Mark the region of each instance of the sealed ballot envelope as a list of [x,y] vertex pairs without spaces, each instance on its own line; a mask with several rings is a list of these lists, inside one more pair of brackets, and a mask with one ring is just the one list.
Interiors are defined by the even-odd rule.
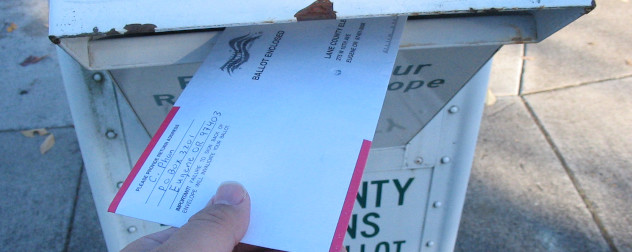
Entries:
[[331,20],[226,28],[221,34],[208,57],[191,80],[137,162],[109,207],[110,212],[178,227],[186,223],[189,218],[207,204],[223,181],[238,181],[248,190],[251,200],[251,222],[242,243],[289,251],[340,251],[385,95],[406,17],[382,17],[366,19]]

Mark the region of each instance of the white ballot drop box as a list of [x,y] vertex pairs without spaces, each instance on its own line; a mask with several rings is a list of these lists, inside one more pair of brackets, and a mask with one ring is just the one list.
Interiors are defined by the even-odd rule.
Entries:
[[63,78],[95,204],[108,249],[115,252],[141,236],[166,228],[162,225],[107,213],[108,205],[174,103],[214,44],[216,37],[225,27],[279,23],[306,22],[315,19],[347,19],[399,15],[408,16],[390,82],[384,84],[387,93],[378,123],[367,165],[348,227],[344,244],[349,252],[450,251],[454,248],[482,114],[492,56],[504,44],[537,43],[595,8],[593,0],[429,0],[373,1],[359,0],[337,1],[322,0],[270,1],[239,0],[233,1],[167,1],[51,0],[50,5],[50,40],[57,45]]

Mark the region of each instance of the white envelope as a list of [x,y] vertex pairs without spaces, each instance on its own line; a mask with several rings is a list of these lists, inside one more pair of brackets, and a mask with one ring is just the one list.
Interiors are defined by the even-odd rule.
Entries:
[[339,251],[342,243],[378,119],[396,55],[406,17],[385,17],[366,19],[308,21],[296,23],[225,28],[209,55],[182,94],[126,180],[109,208],[111,212],[178,227],[184,224],[191,216],[204,207],[223,181],[237,181],[243,184],[250,194],[252,205],[250,226],[242,242],[286,251]]

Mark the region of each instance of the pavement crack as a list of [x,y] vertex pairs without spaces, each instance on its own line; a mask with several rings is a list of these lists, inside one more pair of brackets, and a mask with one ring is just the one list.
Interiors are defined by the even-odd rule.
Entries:
[[518,95],[522,95],[524,90],[524,76],[526,69],[526,60],[527,46],[523,44],[522,53],[522,61],[520,61],[520,67],[521,71],[519,77]]
[[[565,90],[573,88],[602,83],[610,81],[619,80],[623,80],[628,78],[632,78],[632,74],[627,74],[629,75],[625,75],[616,77],[608,78],[592,81],[584,82],[576,84],[573,84],[565,86],[552,88],[548,89],[533,91],[525,93],[520,92],[520,96],[525,96],[538,94],[543,93],[558,91]],[[521,87],[522,89],[522,83],[521,85],[520,89]]]
[[76,186],[75,195],[72,208],[71,213],[69,220],[69,224],[66,235],[64,243],[64,246],[62,251],[67,252],[69,251],[70,242],[71,242],[72,231],[73,229],[78,202],[81,185],[83,178],[84,169],[84,165],[82,163],[79,175]]
[[17,132],[39,128],[44,128],[48,130],[63,129],[70,129],[74,128],[74,125],[66,125],[64,126],[60,126],[42,127],[36,127],[17,129],[4,129],[0,130],[0,133],[6,133]]
[[532,107],[522,94],[520,97],[528,112],[551,148],[568,176],[590,214],[594,222],[597,226],[602,236],[612,252],[617,252],[619,251],[616,246],[612,237],[597,212],[597,208],[593,202],[588,197],[585,191],[579,182],[577,177],[574,171],[570,169],[570,166],[557,146],[549,132],[545,128],[543,123],[537,115]]

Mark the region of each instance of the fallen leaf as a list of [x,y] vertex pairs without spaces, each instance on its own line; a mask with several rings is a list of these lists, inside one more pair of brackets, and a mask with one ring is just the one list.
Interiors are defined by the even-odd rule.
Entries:
[[626,59],[625,61],[626,65],[632,66],[632,60],[630,59]]
[[6,28],[7,32],[12,32],[18,28],[18,26],[14,23],[12,23]]
[[49,56],[47,55],[45,55],[40,57],[32,56],[33,55],[29,56],[21,63],[19,64],[22,66],[26,66],[28,65],[37,63],[47,57]]
[[534,60],[535,58],[536,57],[527,56],[523,56],[522,59],[525,60]]
[[42,143],[40,146],[40,150],[41,154],[45,154],[48,151],[53,147],[55,143],[55,139],[53,134],[51,134],[46,137],[46,138]]
[[37,134],[41,136],[49,134],[49,132],[44,128],[40,128],[38,129],[34,129],[21,131],[22,134],[26,137],[32,138],[33,137]]
[[487,94],[485,100],[485,105],[490,106],[494,105],[496,103],[497,99],[496,97],[491,90],[492,89],[488,89],[487,92]]

